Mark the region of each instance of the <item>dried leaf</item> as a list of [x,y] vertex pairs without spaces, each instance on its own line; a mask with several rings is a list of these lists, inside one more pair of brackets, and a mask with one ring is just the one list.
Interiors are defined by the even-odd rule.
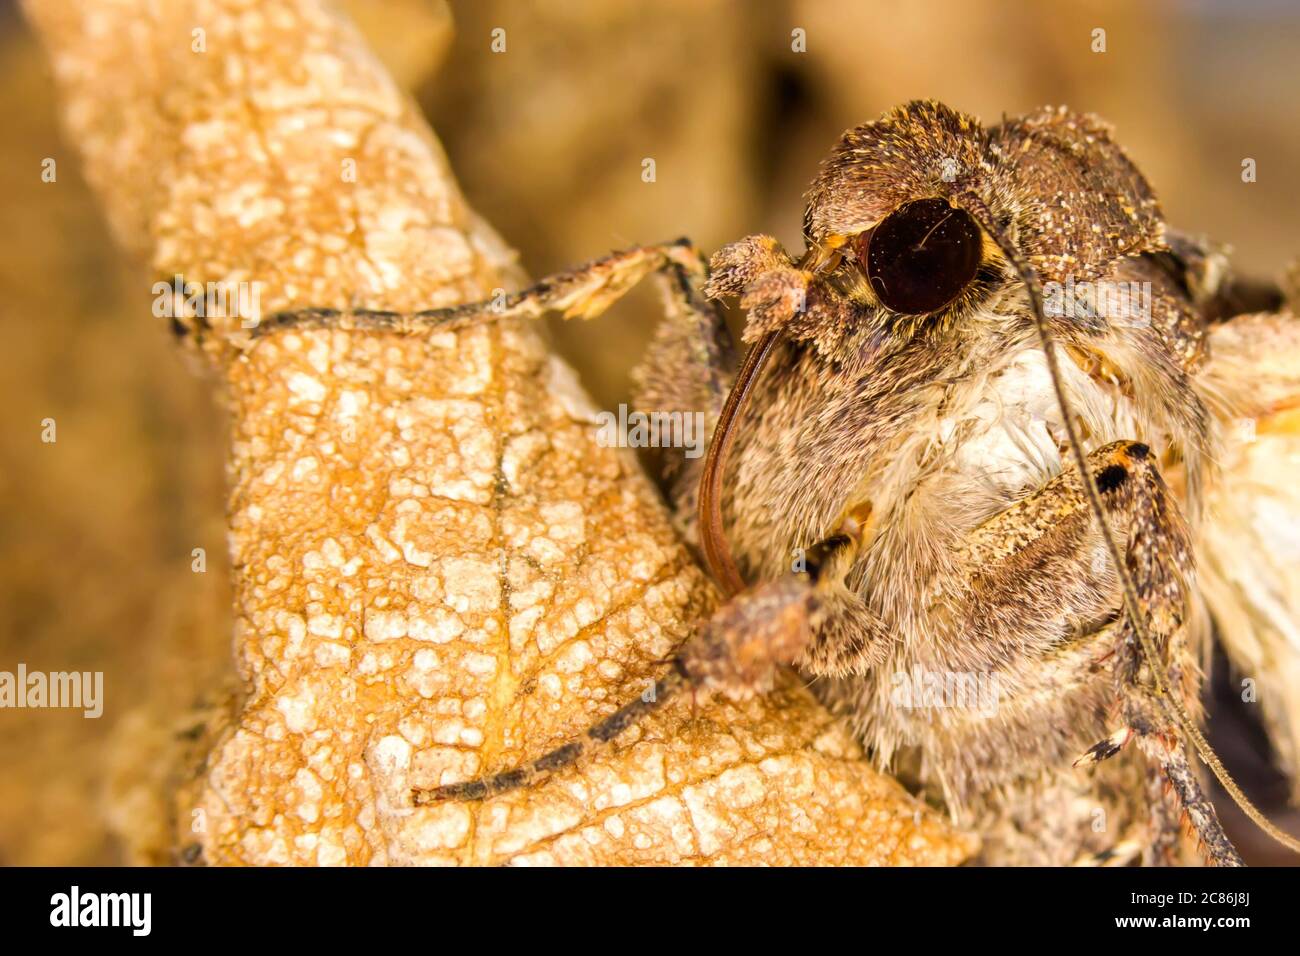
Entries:
[[[178,840],[197,843],[208,863],[957,863],[975,850],[973,838],[953,831],[866,764],[849,736],[791,676],[771,695],[741,704],[676,702],[625,735],[610,753],[533,789],[484,803],[411,807],[410,790],[501,768],[540,754],[641,691],[716,596],[672,531],[663,505],[629,453],[597,446],[590,402],[534,326],[504,321],[457,334],[281,333],[251,345],[235,317],[214,320],[207,353],[224,380],[231,416],[229,467],[237,665],[244,684],[197,775],[177,798]],[[158,274],[196,281],[263,282],[262,310],[306,306],[422,309],[485,297],[523,281],[507,248],[463,203],[436,141],[352,28],[315,2],[46,2],[27,3],[62,85],[68,126],[120,240],[146,257]],[[340,174],[354,160],[356,182]]]

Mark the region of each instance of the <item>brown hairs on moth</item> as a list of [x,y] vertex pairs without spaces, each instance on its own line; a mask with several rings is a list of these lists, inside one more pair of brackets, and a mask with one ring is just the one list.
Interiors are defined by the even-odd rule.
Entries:
[[[1109,522],[1107,513],[1087,463],[1072,407],[1067,399],[1037,274],[1015,244],[999,229],[987,205],[977,195],[965,193],[955,202],[975,217],[1025,284],[1037,333],[1074,459],[1093,516],[1098,524],[1121,585],[1124,606],[1154,679],[1157,700],[1188,739],[1230,797],[1263,832],[1288,849],[1300,854],[1300,841],[1279,829],[1252,803],[1228,771],[1179,699],[1168,690],[1171,682],[1143,618],[1137,592]],[[703,466],[698,502],[701,549],[711,573],[728,598],[745,588],[723,527],[722,504],[722,480],[739,417],[781,333],[771,331],[750,349],[720,414]]]

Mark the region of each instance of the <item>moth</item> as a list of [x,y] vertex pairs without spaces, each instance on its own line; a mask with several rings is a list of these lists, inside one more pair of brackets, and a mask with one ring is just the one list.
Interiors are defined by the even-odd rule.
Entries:
[[[687,240],[620,251],[496,301],[413,314],[308,310],[269,316],[251,335],[304,326],[423,331],[548,312],[591,319],[647,275],[660,277],[666,312],[636,377],[639,409],[705,413],[711,439],[705,457],[669,460],[668,492],[684,536],[695,545],[728,600],[686,640],[658,684],[572,741],[522,767],[413,793],[414,804],[484,798],[567,768],[688,687],[742,695],[767,686],[776,667],[794,666],[857,733],[871,759],[982,835],[984,864],[1179,863],[1186,825],[1210,862],[1241,863],[1201,785],[1203,763],[1262,828],[1294,850],[1300,843],[1271,825],[1235,786],[1204,738],[1199,700],[1204,662],[1214,640],[1255,683],[1279,764],[1295,779],[1300,705],[1288,699],[1300,681],[1300,491],[1292,477],[1300,452],[1300,325],[1278,290],[1235,280],[1219,247],[1167,228],[1152,189],[1100,119],[1053,107],[991,126],[933,101],[914,101],[844,133],[806,194],[802,253],[793,256],[772,236],[754,235],[720,249],[708,264]],[[720,300],[742,306],[747,354],[738,368]],[[953,699],[952,688],[983,688],[978,705]]]

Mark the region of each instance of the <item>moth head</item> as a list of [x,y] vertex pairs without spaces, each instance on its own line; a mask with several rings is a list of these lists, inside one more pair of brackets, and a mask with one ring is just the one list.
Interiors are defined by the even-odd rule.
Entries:
[[[971,307],[1007,290],[1025,292],[1025,317],[1036,326],[1049,354],[1050,324],[1043,306],[1042,284],[1051,281],[1094,281],[1106,275],[1121,257],[1164,250],[1163,223],[1151,189],[1098,119],[1049,108],[987,129],[974,118],[933,101],[914,101],[846,132],[824,162],[806,197],[804,232],[808,248],[799,266],[855,304],[872,343],[880,331],[904,335],[937,317],[955,321]],[[704,465],[699,502],[702,549],[717,581],[734,594],[742,585],[723,532],[721,502],[724,468],[740,413],[774,346],[783,337],[812,340],[833,356],[856,350],[859,331],[820,323],[804,324],[798,311],[794,321],[762,326],[724,406]],[[1072,418],[1053,363],[1053,381],[1067,422]]]
[[987,167],[988,134],[975,119],[934,102],[915,102],[899,107],[877,120],[847,131],[824,162],[807,195],[804,228],[808,251],[804,265],[827,277],[843,294],[863,306],[880,308],[895,316],[933,316],[987,296],[1000,273],[993,265],[999,253],[975,217],[957,200],[977,172]]
[[1097,119],[1051,108],[986,129],[977,119],[933,101],[914,101],[846,132],[824,162],[807,195],[804,228],[808,251],[803,262],[857,303],[896,317],[955,316],[1023,279],[1013,260],[1020,257],[1041,281],[1094,281],[1104,276],[1121,256],[1164,249],[1162,220],[1150,188]]

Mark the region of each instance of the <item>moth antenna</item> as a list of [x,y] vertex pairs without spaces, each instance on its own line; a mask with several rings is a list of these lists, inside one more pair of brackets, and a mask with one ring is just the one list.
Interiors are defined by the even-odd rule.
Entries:
[[1300,841],[1278,828],[1252,803],[1233,778],[1178,698],[1169,691],[1170,682],[1154,642],[1145,626],[1136,589],[1110,525],[1105,508],[1087,463],[1071,405],[1066,396],[1053,338],[1045,312],[1036,272],[1016,246],[997,227],[989,209],[979,197],[966,193],[959,200],[993,239],[1016,271],[1026,287],[1037,332],[1072,452],[1093,515],[1099,524],[1103,539],[1114,564],[1122,590],[1124,606],[1154,677],[1157,698],[1190,741],[1230,797],[1263,832],[1293,852],[1300,853]]
[[735,437],[737,421],[779,337],[779,332],[770,332],[750,349],[723,406],[708,448],[702,471],[698,499],[698,519],[701,549],[709,570],[727,598],[734,596],[745,587],[737,568],[723,527],[722,508],[722,484],[726,462]]
[[505,792],[529,786],[542,779],[574,765],[586,755],[609,743],[629,726],[669,701],[690,683],[684,661],[679,657],[672,660],[672,670],[654,683],[652,693],[638,697],[590,727],[581,737],[560,746],[527,764],[492,776],[425,789],[413,789],[414,806],[423,806],[450,800],[481,801]]

